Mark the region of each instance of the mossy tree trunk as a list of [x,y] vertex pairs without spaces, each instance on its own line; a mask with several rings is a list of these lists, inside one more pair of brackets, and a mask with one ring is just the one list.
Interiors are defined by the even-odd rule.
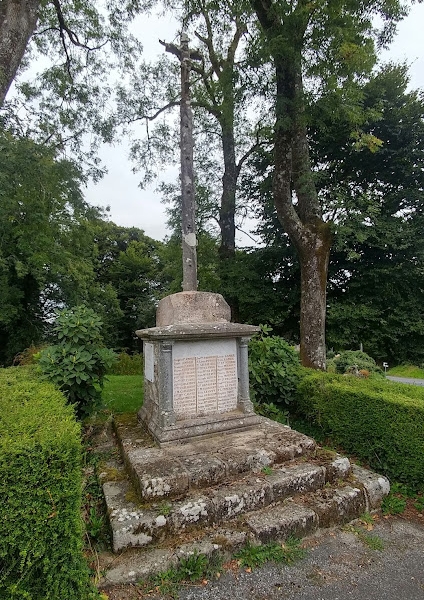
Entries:
[[38,13],[40,4],[39,0],[1,0],[0,5],[0,106],[3,105],[6,95],[15,77],[30,39],[35,29],[38,18]]
[[322,211],[313,178],[310,159],[305,114],[305,102],[302,75],[302,52],[309,15],[307,10],[295,10],[283,20],[276,10],[272,0],[251,0],[268,42],[276,73],[276,99],[275,108],[276,120],[274,132],[274,164],[273,195],[278,217],[298,254],[301,271],[301,294],[300,339],[302,365],[318,369],[326,369],[325,329],[327,273],[331,243],[331,225],[323,221]]

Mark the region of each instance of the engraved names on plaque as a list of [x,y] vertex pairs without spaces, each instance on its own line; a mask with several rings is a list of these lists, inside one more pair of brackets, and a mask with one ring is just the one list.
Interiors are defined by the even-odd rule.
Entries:
[[237,408],[238,385],[236,351],[235,345],[224,342],[219,342],[215,344],[181,344],[180,348],[176,345],[173,360],[173,406],[177,417],[182,418],[227,412]]
[[234,410],[237,405],[237,383],[236,360],[235,354],[217,357],[217,396],[218,412],[224,412]]
[[204,414],[217,412],[217,362],[216,357],[210,356],[212,357],[200,357],[196,358],[197,382],[197,413],[202,413]]
[[186,416],[188,417],[196,415],[197,411],[197,393],[196,370],[196,358],[185,358],[175,359],[173,369],[174,369],[173,378],[174,390],[173,394],[174,404],[174,410],[177,415],[182,417]]

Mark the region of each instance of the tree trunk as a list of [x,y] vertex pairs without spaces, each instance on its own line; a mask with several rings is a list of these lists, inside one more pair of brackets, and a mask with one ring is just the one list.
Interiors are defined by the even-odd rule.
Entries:
[[40,1],[38,0],[1,0],[0,5],[0,108],[3,104],[7,93],[14,79],[25,52],[27,46],[36,26]]
[[326,312],[326,288],[331,241],[330,225],[323,224],[314,230],[304,228],[302,246],[298,249],[301,271],[301,299],[300,322],[300,354],[302,365],[307,367],[325,370],[326,366],[325,326]]
[[222,144],[224,163],[224,172],[222,180],[223,185],[219,218],[219,222],[221,234],[221,242],[219,250],[220,259],[225,259],[233,257],[235,253],[235,218],[236,202],[237,170],[235,152],[234,129],[234,123],[229,127],[222,126]]
[[272,0],[250,0],[270,44],[276,75],[276,99],[275,104],[276,120],[274,136],[274,162],[273,195],[278,217],[298,253],[301,269],[301,313],[300,323],[301,361],[304,366],[325,370],[326,364],[325,331],[326,301],[326,287],[331,238],[330,224],[323,221],[321,207],[314,182],[310,161],[305,114],[305,101],[302,77],[302,59],[303,39],[308,23],[308,12],[296,8],[282,21]]

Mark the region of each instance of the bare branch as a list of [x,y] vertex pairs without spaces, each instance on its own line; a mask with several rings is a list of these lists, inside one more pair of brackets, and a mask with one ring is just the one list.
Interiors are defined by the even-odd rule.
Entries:
[[[60,0],[53,0],[53,4],[55,8],[59,23],[61,39],[64,46],[64,32],[66,33],[71,43],[76,46],[83,48],[90,51],[99,50],[109,42],[106,41],[96,47],[90,47],[85,44],[80,42],[78,35],[67,26],[61,7]],[[67,64],[68,62],[68,54],[65,47],[65,51],[67,58]]]
[[257,240],[250,234],[244,230],[240,227],[236,225],[235,227],[236,229],[237,230],[242,233],[248,237],[256,244],[257,244]]
[[196,31],[195,34],[198,39],[207,47],[211,64],[216,75],[219,77],[222,71],[222,67],[213,47],[213,42],[211,37],[206,38],[201,35]]
[[204,66],[204,61],[202,61],[202,65],[201,67],[194,64],[192,66],[192,71],[193,71],[200,75],[201,78],[211,100],[217,111],[218,111],[219,104],[216,98],[211,85],[211,76],[213,72],[212,68],[207,72],[205,71]]
[[243,34],[247,33],[247,28],[245,24],[241,22],[237,18],[237,27],[232,41],[228,49],[227,56],[227,63],[234,65],[235,54],[239,43],[241,38]]
[[152,115],[140,115],[129,120],[128,123],[137,122],[135,121],[143,120],[152,121],[156,119],[161,113],[173,107],[179,106],[180,105],[180,101],[179,100],[175,100],[170,102],[159,109],[158,108],[157,112]]
[[258,148],[267,144],[268,142],[264,140],[260,140],[259,137],[261,130],[256,131],[256,141],[246,152],[240,159],[236,168],[237,168],[237,176],[239,175],[243,165],[247,160]]

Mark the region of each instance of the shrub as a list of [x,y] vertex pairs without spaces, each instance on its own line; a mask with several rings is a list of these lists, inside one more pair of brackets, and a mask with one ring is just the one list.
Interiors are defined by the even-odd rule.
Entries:
[[424,453],[424,391],[421,387],[395,384],[385,380],[369,380],[317,372],[304,378],[299,385],[297,394],[298,406],[303,414],[320,425],[325,433],[349,452],[368,462],[372,467],[396,480],[405,482],[417,489],[424,486],[424,464],[422,460]]
[[66,405],[63,395],[48,382],[37,380],[30,369],[16,367],[0,371],[0,597],[10,600],[82,600],[97,597],[90,587],[88,569],[82,554],[82,523],[80,511],[82,490],[80,429],[75,420],[72,408]]
[[336,372],[342,374],[347,373],[358,374],[359,371],[363,370],[375,374],[383,375],[381,370],[377,365],[373,358],[361,351],[356,351],[348,350],[342,352],[334,357],[334,363],[336,367]]
[[249,347],[249,360],[250,382],[252,398],[255,402],[279,405],[283,404],[288,405],[292,402],[302,373],[298,352],[281,337],[267,335],[269,329],[265,328],[259,337],[251,340]]
[[34,364],[35,358],[44,347],[45,346],[37,346],[31,345],[15,356],[13,360],[13,365],[24,366],[28,366]]
[[44,349],[39,353],[38,360],[42,373],[62,390],[69,402],[75,406],[77,413],[80,417],[89,415],[100,403],[105,374],[115,360],[115,353],[103,346],[101,332],[102,323],[99,317],[90,309],[84,306],[79,306],[73,309],[66,309],[58,312],[54,326],[53,331],[57,339],[57,344]]
[[123,352],[118,355],[117,359],[114,363],[108,370],[108,374],[115,375],[143,375],[144,371],[143,362],[143,354],[136,354],[130,355],[124,352]]

